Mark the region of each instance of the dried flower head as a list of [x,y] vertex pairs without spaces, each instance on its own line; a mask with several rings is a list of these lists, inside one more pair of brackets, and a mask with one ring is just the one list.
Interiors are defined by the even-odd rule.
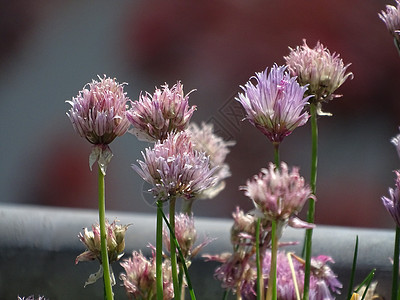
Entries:
[[[124,268],[125,272],[120,275],[120,278],[123,282],[126,291],[130,298],[144,300],[153,300],[157,299],[156,274],[156,265],[153,251],[153,258],[148,259],[140,252],[134,251],[131,257],[122,261],[120,265]],[[171,266],[169,260],[164,260],[162,265],[163,273],[163,299],[166,300],[173,299],[174,295],[173,288]]]
[[231,243],[236,246],[254,246],[256,228],[255,223],[256,225],[256,219],[253,215],[249,214],[245,214],[243,210],[240,210],[237,206],[236,211],[232,214],[234,221],[234,223],[231,228]]
[[[194,223],[194,219],[193,214],[189,216],[183,213],[175,214],[175,235],[182,252],[184,258],[189,260],[194,257],[198,254],[200,250],[209,244],[213,239],[211,238],[205,238],[204,241],[195,247],[194,245],[197,239],[197,234]],[[165,244],[168,251],[170,251],[170,236],[169,231],[165,230],[164,229],[163,234],[164,245]]]
[[395,189],[389,188],[389,191],[390,197],[384,197],[386,196],[381,197],[383,204],[387,210],[390,214],[397,225],[398,226],[400,226],[400,171],[395,171],[396,177],[397,175],[396,182],[396,187]]
[[[287,71],[285,66],[279,66],[274,65],[268,74],[268,69],[260,73],[256,73],[242,88],[244,92],[239,94],[236,100],[240,102],[246,111],[246,118],[268,138],[272,143],[279,143],[296,128],[303,125],[308,121],[309,114],[303,110],[307,102],[310,97],[303,97],[307,87],[301,87],[297,82],[295,77],[291,77]],[[251,79],[255,79],[256,85],[251,82]]]
[[157,88],[153,95],[146,93],[141,95],[138,101],[131,102],[132,107],[127,113],[127,118],[134,127],[130,132],[138,137],[139,140],[152,141],[165,140],[169,133],[181,131],[186,129],[193,114],[196,109],[196,106],[189,107],[188,101],[190,93],[184,96],[183,85],[178,81],[170,90],[167,84],[162,86],[162,90]]
[[196,198],[203,199],[210,199],[214,197],[225,188],[225,179],[231,175],[229,167],[225,160],[227,155],[230,151],[229,147],[235,145],[235,141],[225,141],[220,137],[214,134],[213,125],[211,124],[202,123],[200,127],[193,123],[190,123],[187,132],[192,140],[193,147],[196,151],[203,152],[209,157],[210,168],[216,168],[214,175],[217,179],[216,185],[211,188],[205,190]]
[[165,201],[172,197],[182,197],[185,199],[190,199],[216,184],[216,177],[214,177],[215,168],[210,168],[209,158],[203,153],[194,150],[189,136],[184,132],[177,132],[179,133],[169,135],[163,142],[159,141],[154,145],[153,149],[149,148],[143,153],[144,161],[138,160],[139,166],[133,164],[132,167],[142,178],[153,186],[152,191],[157,200]]
[[[282,161],[280,169],[276,168],[274,164],[270,164],[268,169],[262,169],[260,174],[256,175],[250,180],[248,180],[246,185],[240,188],[245,191],[245,195],[252,199],[256,208],[256,214],[265,219],[278,221],[282,224],[286,224],[289,220],[289,225],[299,225],[299,223],[289,219],[298,219],[294,216],[300,211],[307,200],[314,197],[309,186],[305,184],[305,179],[301,177],[297,168],[293,168],[290,173],[287,164]],[[306,226],[311,224],[305,223]]]
[[95,145],[89,160],[90,169],[97,159],[104,174],[107,165],[112,157],[112,153],[108,146],[117,136],[121,136],[126,133],[130,125],[126,117],[127,102],[129,99],[123,89],[125,84],[119,84],[115,79],[107,78],[104,74],[103,78],[99,77],[99,81],[94,80],[90,83],[86,84],[82,91],[74,98],[70,101],[65,101],[72,106],[67,115],[71,121],[76,132],[82,137],[86,138],[91,144]]
[[389,5],[386,6],[386,11],[380,11],[382,12],[378,15],[384,22],[390,34],[393,36],[395,44],[398,50],[400,51],[400,1],[396,0],[397,6]]
[[[110,224],[106,219],[106,238],[109,261],[111,263],[117,261],[122,257],[125,246],[125,234],[127,229],[130,225],[118,225],[116,220]],[[76,258],[76,264],[80,261],[88,261],[92,260],[97,259],[101,262],[101,249],[100,230],[100,226],[96,224],[92,226],[92,231],[90,231],[86,228],[84,228],[84,233],[79,233],[78,237],[82,243],[86,246],[87,250],[81,254]]]

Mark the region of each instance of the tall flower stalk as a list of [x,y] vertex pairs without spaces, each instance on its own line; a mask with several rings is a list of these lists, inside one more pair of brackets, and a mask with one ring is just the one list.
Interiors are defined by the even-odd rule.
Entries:
[[[310,96],[304,97],[307,86],[301,87],[295,77],[291,77],[285,66],[278,67],[274,65],[268,74],[268,68],[264,72],[258,73],[253,77],[242,87],[245,93],[240,93],[237,99],[242,105],[247,113],[246,118],[268,138],[272,142],[274,149],[274,158],[275,166],[279,169],[280,163],[279,146],[285,137],[292,133],[294,129],[305,124],[309,117],[308,113],[304,110]],[[272,242],[271,246],[273,250],[271,261],[275,266],[271,266],[268,286],[267,299],[276,299],[276,257],[277,250],[276,227],[276,223],[272,219]],[[256,225],[256,245],[257,283],[257,299],[263,298],[263,283],[261,268],[261,262],[260,245],[257,239],[260,229],[260,219],[258,219]],[[251,81],[252,79],[256,79],[256,86]]]
[[[157,212],[157,220],[161,219],[162,209],[162,203],[169,202],[170,216],[171,240],[174,235],[175,221],[174,217],[175,213],[175,199],[180,196],[185,201],[197,196],[205,190],[214,186],[218,179],[214,175],[216,168],[210,168],[209,158],[204,153],[194,150],[190,138],[186,132],[177,132],[179,133],[169,134],[165,140],[156,142],[153,148],[147,148],[143,156],[145,161],[138,161],[139,165],[132,165],[133,168],[142,178],[153,186],[151,190],[157,202],[158,207]],[[178,281],[175,245],[171,245],[171,264],[175,295],[180,295],[180,288]],[[162,229],[157,225],[157,241],[162,240]],[[160,242],[158,242],[156,250],[160,251]],[[156,261],[159,256],[161,252],[156,252]],[[157,265],[157,269],[161,268]],[[157,286],[161,286],[160,282]]]
[[108,145],[117,137],[125,134],[129,126],[129,122],[126,117],[127,102],[129,99],[123,89],[124,84],[119,84],[115,79],[107,78],[104,74],[103,78],[99,77],[99,81],[94,80],[85,86],[83,90],[74,98],[70,101],[65,101],[71,105],[71,108],[67,114],[72,123],[73,127],[80,136],[86,138],[93,146],[92,151],[89,157],[89,163],[90,169],[97,160],[98,164],[98,199],[99,217],[101,248],[101,261],[103,272],[105,299],[109,300],[113,299],[112,284],[111,284],[105,216],[105,176],[107,167],[112,157],[112,153]]
[[[277,299],[277,288],[276,284],[277,272],[277,264],[278,242],[287,223],[291,225],[300,223],[295,215],[300,211],[309,197],[312,197],[310,188],[304,183],[304,178],[301,178],[296,167],[290,173],[286,163],[281,163],[279,168],[273,164],[270,164],[268,169],[262,169],[260,174],[256,175],[250,180],[248,180],[246,186],[242,187],[246,195],[254,202],[255,208],[255,214],[258,218],[257,225],[258,228],[261,221],[271,223],[271,230],[268,234],[271,242],[271,263],[268,280],[268,284],[266,300]],[[312,224],[307,224],[303,222],[301,228],[309,228],[313,226]],[[258,281],[260,275],[258,263],[261,263],[257,258]],[[260,292],[258,291],[257,297],[259,298]],[[259,243],[255,245],[259,247]],[[263,256],[259,259],[263,260]]]
[[[316,194],[317,169],[318,159],[318,135],[317,116],[332,115],[322,111],[322,103],[341,96],[333,94],[347,79],[353,77],[352,73],[345,73],[349,65],[345,65],[337,53],[332,53],[318,41],[314,48],[310,48],[304,39],[303,45],[291,50],[288,56],[284,57],[290,71],[293,76],[297,76],[299,83],[303,86],[308,86],[307,94],[313,96],[310,100],[311,128],[312,142],[311,165],[311,174],[310,183],[313,195]],[[309,291],[311,264],[312,240],[312,229],[308,229],[306,232],[304,247],[306,260],[305,271],[303,299],[308,299]],[[314,223],[315,205],[315,200],[310,198],[307,218],[307,222]]]

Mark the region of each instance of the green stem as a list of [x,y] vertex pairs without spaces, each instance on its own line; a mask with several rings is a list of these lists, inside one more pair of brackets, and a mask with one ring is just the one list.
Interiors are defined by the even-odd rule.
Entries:
[[348,292],[347,299],[350,300],[352,296],[353,292],[353,289],[355,274],[357,262],[358,251],[358,247],[359,239],[357,234],[356,238],[355,247],[353,257],[353,261],[352,266]]
[[256,256],[257,276],[257,300],[259,300],[263,299],[263,280],[261,264],[260,253],[260,230],[261,222],[260,218],[257,219],[255,236],[256,238]]
[[171,267],[174,290],[174,293],[175,299],[180,299],[181,288],[180,287],[178,277],[177,265],[176,248],[175,244],[172,239],[172,237],[175,233],[175,209],[176,199],[175,197],[171,197],[169,203],[169,222],[171,227],[170,236],[170,249]]
[[156,235],[156,278],[157,296],[157,300],[163,300],[163,283],[162,260],[162,235],[163,223],[162,212],[163,214],[162,207],[162,201],[158,200],[160,201],[157,201],[157,212]]
[[223,296],[223,300],[227,300],[228,299],[229,291],[226,289],[224,292]]
[[[315,196],[316,190],[317,173],[318,153],[318,136],[317,115],[317,111],[316,104],[311,103],[310,107],[311,119],[312,143],[311,171],[310,185],[311,185],[312,192]],[[312,239],[313,229],[306,229],[305,248],[305,267],[304,288],[303,299],[308,299],[309,297],[310,271],[311,267]],[[314,223],[315,205],[315,200],[310,197],[307,219],[307,223]]]
[[[196,299],[192,285],[188,272],[188,270],[186,264],[186,263],[182,263],[189,291],[190,297],[191,295],[191,300],[195,300]],[[183,255],[175,235],[174,233],[172,236],[173,243],[174,242],[179,255],[180,260],[183,262],[185,261],[185,259]],[[162,216],[169,230],[173,233],[172,228],[162,209],[159,208],[158,210]]]
[[280,143],[276,142],[273,143],[274,149],[274,161],[276,168],[280,169],[280,156],[279,149]]
[[268,281],[267,300],[276,300],[277,298],[277,287],[276,283],[277,273],[277,258],[278,244],[278,240],[276,234],[277,223],[276,220],[272,220],[271,239],[271,261],[269,279]]
[[183,268],[183,264],[180,264],[179,267],[178,282],[180,287],[181,295],[181,300],[184,300],[185,298],[185,286],[183,280],[184,269]]
[[392,284],[392,298],[390,299],[394,300],[398,299],[398,291],[399,271],[399,247],[400,231],[400,227],[396,225],[395,241],[394,250],[393,263]]
[[101,253],[103,272],[104,289],[105,295],[105,299],[109,300],[113,300],[113,294],[110,275],[109,263],[106,237],[107,237],[106,229],[105,216],[105,176],[99,166],[98,171],[98,198],[99,220],[100,229],[101,249]]

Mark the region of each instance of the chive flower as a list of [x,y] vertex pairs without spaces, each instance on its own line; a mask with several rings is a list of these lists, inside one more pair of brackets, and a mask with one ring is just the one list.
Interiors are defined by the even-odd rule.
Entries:
[[[240,102],[245,110],[246,116],[250,123],[262,132],[272,143],[279,143],[296,128],[305,124],[310,116],[304,109],[310,97],[303,97],[307,87],[301,87],[295,77],[291,77],[285,66],[281,66],[273,65],[268,74],[268,67],[264,72],[256,73],[242,88],[244,92],[239,94],[236,100]],[[255,83],[251,82],[254,78]]]
[[75,130],[81,137],[85,138],[94,146],[89,158],[89,165],[91,169],[93,165],[97,160],[104,175],[106,168],[112,157],[112,153],[108,145],[117,137],[126,133],[130,125],[126,117],[127,102],[129,99],[123,89],[125,84],[120,84],[114,79],[104,76],[102,79],[99,75],[99,81],[94,80],[90,83],[86,84],[80,93],[70,101],[65,101],[71,105],[71,107],[67,114]]

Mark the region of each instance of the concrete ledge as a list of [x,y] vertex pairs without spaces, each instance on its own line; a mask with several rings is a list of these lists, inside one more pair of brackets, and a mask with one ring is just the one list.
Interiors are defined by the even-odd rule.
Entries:
[[[0,205],[0,299],[15,299],[19,296],[44,295],[51,300],[74,299],[102,299],[103,293],[99,283],[83,288],[84,283],[90,273],[94,273],[98,268],[98,263],[74,263],[75,259],[85,248],[76,237],[83,227],[89,227],[98,220],[96,210],[26,206]],[[390,294],[391,280],[391,264],[389,258],[393,256],[394,231],[323,226],[317,226],[314,232],[313,245],[313,255],[322,254],[332,256],[336,263],[331,267],[339,276],[339,280],[344,284],[343,295],[337,299],[345,299],[352,261],[355,238],[359,235],[359,250],[356,283],[360,283],[373,268],[377,268],[378,292],[388,300]],[[146,247],[149,243],[155,244],[155,215],[108,211],[107,218],[111,221],[117,217],[122,224],[133,223],[127,232],[125,256],[129,256],[132,251],[141,249],[145,253],[149,253]],[[222,290],[219,282],[213,278],[213,271],[218,264],[211,262],[205,262],[200,258],[195,260],[189,270],[194,286],[197,299],[222,299]],[[204,249],[206,253],[215,254],[231,250],[229,235],[232,219],[197,218],[195,222],[200,242],[204,235],[218,238]],[[297,241],[302,242],[304,231],[288,228],[283,237],[283,241]],[[127,299],[118,279],[114,289],[115,299]],[[113,265],[114,272],[117,278],[122,270],[118,263]],[[302,245],[287,248],[300,254]]]

